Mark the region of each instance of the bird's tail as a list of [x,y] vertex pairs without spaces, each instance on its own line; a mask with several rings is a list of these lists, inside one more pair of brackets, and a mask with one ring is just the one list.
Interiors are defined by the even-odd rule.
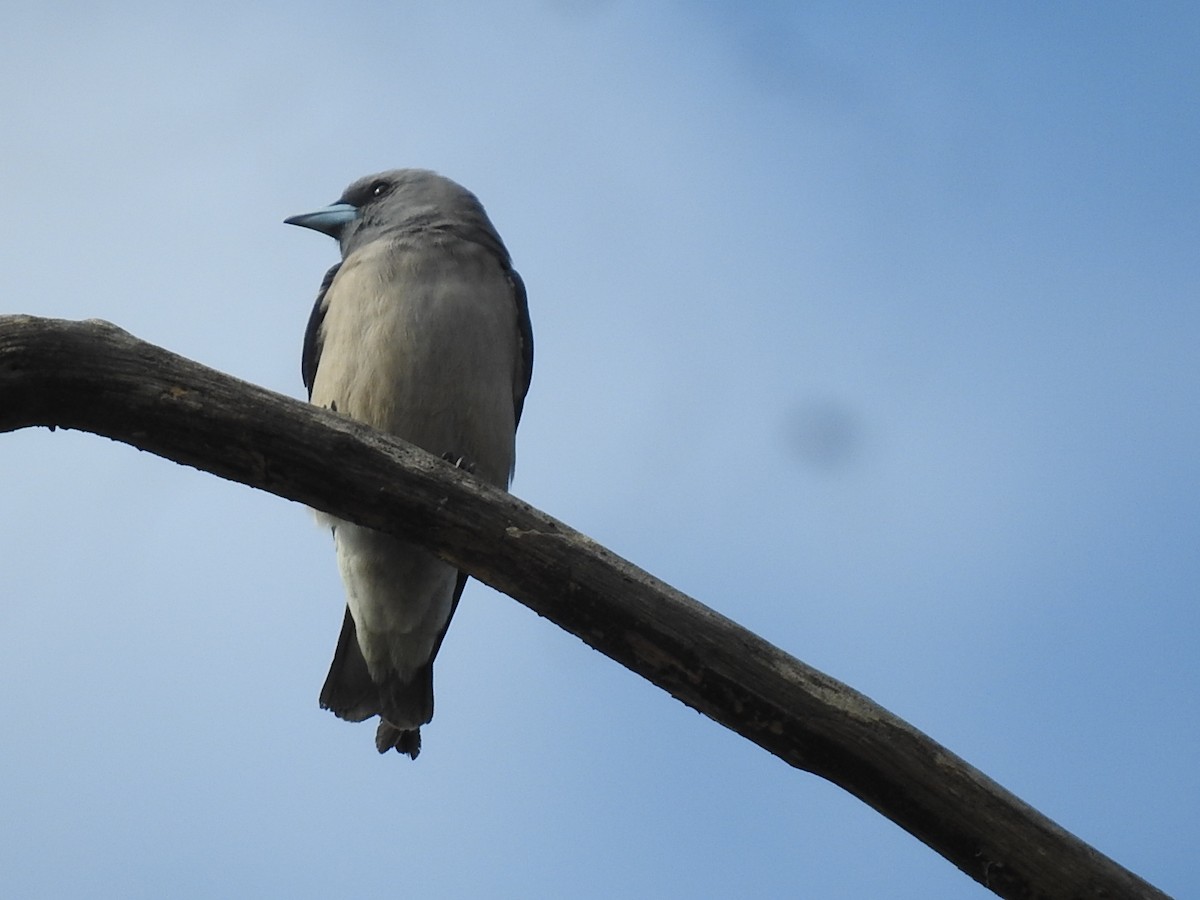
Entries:
[[381,718],[376,737],[376,747],[381,754],[394,749],[415,759],[420,751],[420,726],[430,721],[433,714],[432,659],[407,682],[393,676],[379,685],[372,679],[358,643],[354,620],[347,608],[331,667],[320,694],[320,705],[344,720],[359,722],[378,714]]
[[399,729],[382,719],[377,727],[376,742],[376,747],[379,753],[383,754],[392,749],[415,760],[419,754],[421,746],[420,728],[403,730]]
[[381,702],[380,721],[376,736],[376,749],[382,754],[394,749],[415,759],[420,751],[420,725],[427,723],[432,719],[434,702],[433,685],[433,665],[431,660],[417,672],[410,681],[402,681],[397,678],[390,678],[378,689]]

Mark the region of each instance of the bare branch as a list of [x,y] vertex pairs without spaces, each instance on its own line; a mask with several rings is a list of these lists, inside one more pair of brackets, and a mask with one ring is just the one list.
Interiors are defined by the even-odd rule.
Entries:
[[796,767],[828,779],[875,808],[1001,897],[1162,898],[1164,894],[1067,832],[923,734],[854,690],[810,667],[536,509],[400,441],[339,416],[228,376],[146,343],[109,324],[0,316],[0,432],[36,425],[86,430],[426,545],[455,565],[509,595],[688,704]]

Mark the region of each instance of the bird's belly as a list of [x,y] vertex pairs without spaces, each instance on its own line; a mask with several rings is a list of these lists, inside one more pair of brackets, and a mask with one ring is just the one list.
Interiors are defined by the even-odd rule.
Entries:
[[337,522],[334,529],[339,567],[346,588],[347,602],[355,622],[360,648],[372,674],[395,672],[404,680],[427,662],[450,615],[457,574],[456,570],[426,550],[388,535],[345,522]]

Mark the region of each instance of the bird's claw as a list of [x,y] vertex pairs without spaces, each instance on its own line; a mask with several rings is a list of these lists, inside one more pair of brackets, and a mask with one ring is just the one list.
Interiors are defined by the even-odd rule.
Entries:
[[452,465],[469,473],[474,475],[475,467],[475,463],[451,451],[442,454],[442,459],[448,462]]

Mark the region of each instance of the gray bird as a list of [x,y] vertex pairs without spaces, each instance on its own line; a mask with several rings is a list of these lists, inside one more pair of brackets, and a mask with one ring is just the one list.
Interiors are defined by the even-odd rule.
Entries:
[[[343,259],[324,276],[305,334],[301,373],[311,401],[400,437],[469,470],[494,485],[507,489],[515,463],[515,433],[531,378],[533,343],[525,289],[497,232],[476,197],[456,183],[425,169],[400,169],[358,179],[329,207],[284,221],[325,233],[339,242]],[[356,722],[380,715],[375,744],[381,754],[393,748],[415,759],[420,751],[420,726],[432,720],[433,708],[432,666],[468,577],[422,547],[318,512],[318,519],[331,527],[348,602],[340,635],[319,703],[343,719]]]

